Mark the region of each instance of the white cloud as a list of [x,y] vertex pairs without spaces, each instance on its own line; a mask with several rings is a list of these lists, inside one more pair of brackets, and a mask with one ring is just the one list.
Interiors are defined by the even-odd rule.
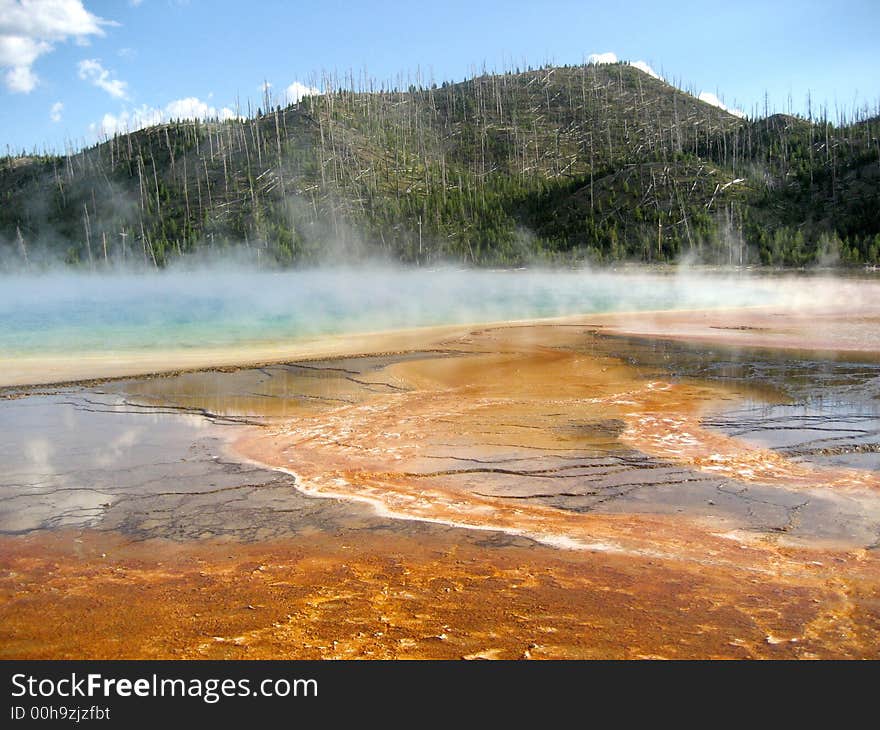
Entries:
[[735,108],[728,108],[714,93],[703,91],[698,96],[699,99],[704,102],[713,106],[720,108],[737,117],[744,117],[745,115],[743,111]]
[[269,108],[273,108],[278,104],[289,105],[297,103],[307,96],[320,94],[320,90],[314,87],[307,85],[295,80],[289,85],[284,90],[280,95],[272,94],[273,83],[266,81],[262,82],[258,88],[261,93],[261,101],[268,104]]
[[125,99],[127,95],[126,89],[127,85],[125,81],[110,78],[111,72],[105,69],[97,59],[87,59],[79,62],[78,67],[78,73],[80,78],[88,81],[94,85],[102,89],[115,98]]
[[89,128],[96,137],[110,137],[117,133],[126,133],[157,124],[162,121],[161,110],[148,107],[144,105],[132,110],[124,110],[118,114],[106,113],[102,118],[100,122],[91,124]]
[[220,108],[219,110],[194,96],[169,102],[164,109],[163,115],[165,119],[199,119],[218,118],[222,120],[227,120],[235,117],[234,112],[227,107]]
[[21,93],[28,93],[37,85],[38,79],[31,67],[39,56],[51,50],[51,45],[47,42],[26,37],[7,35],[0,35],[0,66],[8,69],[4,76],[7,88],[11,91]]
[[84,8],[81,0],[0,0],[0,31],[4,34],[41,38],[50,41],[64,40],[68,37],[85,37],[91,34],[103,35],[102,26],[111,23],[90,13]]
[[50,117],[52,122],[56,123],[60,122],[62,117],[62,113],[64,106],[62,102],[58,101],[51,106],[50,113]]
[[[619,62],[617,55],[612,52],[606,52],[604,53],[598,53],[590,54],[587,59],[587,64],[598,65],[611,64],[615,64]],[[632,62],[628,62],[629,65],[655,78],[662,80],[659,74],[648,64],[642,60]]]
[[587,59],[587,64],[601,65],[606,64],[613,64],[618,62],[618,59],[615,53],[611,52],[605,52],[607,53],[590,54]]
[[218,119],[222,121],[236,118],[235,112],[227,107],[216,108],[194,96],[172,101],[160,108],[144,105],[130,110],[126,109],[117,114],[108,113],[103,116],[100,122],[91,124],[89,130],[93,136],[100,138],[110,137],[117,133],[125,133],[177,119]]
[[82,45],[87,45],[91,35],[104,36],[103,26],[115,24],[86,11],[81,0],[0,0],[0,67],[6,70],[4,81],[11,92],[28,93],[38,84],[38,78],[32,67],[39,57],[52,51],[56,43],[63,42],[70,38]]
[[648,64],[645,61],[639,60],[634,62],[630,62],[629,65],[659,80],[662,80],[662,77]]
[[303,84],[298,81],[295,81],[286,88],[285,93],[286,104],[294,104],[299,102],[303,97],[307,96],[320,94],[320,92],[317,88],[308,86]]
[[29,93],[37,85],[38,79],[29,66],[17,66],[8,70],[4,76],[4,80],[8,89],[13,92],[24,93]]
[[52,47],[50,43],[28,37],[8,35],[0,35],[0,65],[7,67],[30,67],[39,56],[50,51]]

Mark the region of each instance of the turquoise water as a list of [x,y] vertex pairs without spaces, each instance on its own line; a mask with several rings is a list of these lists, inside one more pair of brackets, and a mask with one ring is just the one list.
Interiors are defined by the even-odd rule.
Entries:
[[613,311],[734,306],[768,303],[774,298],[772,281],[743,278],[701,277],[668,275],[595,273],[584,271],[525,271],[395,270],[367,268],[277,272],[236,271],[227,269],[137,274],[96,275],[59,273],[35,276],[11,275],[0,277],[0,356],[52,353],[92,353],[286,342],[326,334],[341,334],[443,324],[530,318]]

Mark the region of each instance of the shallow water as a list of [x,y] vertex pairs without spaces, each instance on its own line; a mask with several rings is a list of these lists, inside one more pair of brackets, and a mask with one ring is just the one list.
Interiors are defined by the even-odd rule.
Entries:
[[720,412],[702,419],[704,425],[757,446],[771,449],[792,459],[814,463],[880,471],[880,363],[872,360],[854,361],[846,358],[834,359],[807,352],[779,352],[626,337],[602,339],[601,350],[675,379],[697,378],[736,389],[740,397]]
[[[369,437],[375,405],[418,396],[398,368],[416,365],[438,377],[485,383],[494,392],[493,377],[501,370],[478,364],[494,330],[487,330],[472,342],[450,343],[449,350],[343,358],[122,380],[0,402],[1,459],[7,473],[0,500],[0,531],[16,533],[70,526],[118,530],[131,535],[186,539],[223,536],[245,541],[293,534],[301,530],[348,529],[358,521],[402,530],[425,529],[412,522],[387,520],[354,501],[328,512],[334,501],[304,497],[290,476],[238,464],[222,438],[248,425],[297,424],[298,431],[316,425],[322,439],[335,410],[364,407],[369,422],[361,425],[353,412],[345,442]],[[556,395],[543,408],[540,395],[534,407],[500,400],[498,416],[489,411],[469,421],[465,400],[458,400],[462,414],[445,413],[443,402],[430,401],[427,418],[434,422],[427,438],[439,441],[415,458],[395,463],[393,453],[402,441],[383,431],[400,429],[393,416],[377,437],[390,439],[384,466],[413,473],[442,474],[444,484],[454,489],[574,513],[638,513],[703,515],[758,534],[784,531],[791,537],[830,539],[865,546],[877,541],[878,509],[827,493],[808,497],[784,484],[745,484],[727,476],[702,473],[693,466],[644,453],[620,440],[626,423],[608,407],[585,400],[565,406]],[[710,384],[701,397],[712,403],[721,393],[711,383],[724,384],[728,406],[703,417],[703,425],[808,464],[876,470],[880,424],[880,365],[800,359],[598,335],[583,330],[573,338],[568,327],[543,327],[543,342],[562,336],[568,342],[559,353],[574,352],[571,375],[576,381],[610,377],[609,386],[625,390],[655,381]],[[420,429],[415,412],[403,409],[401,419],[411,420],[408,430]],[[502,349],[524,345],[513,338]],[[528,385],[516,397],[531,397]],[[294,468],[302,453],[292,452]]]
[[407,529],[406,525],[379,519],[363,506],[311,499],[298,492],[291,477],[230,457],[226,441],[239,427],[238,421],[196,411],[139,407],[120,395],[87,388],[69,388],[50,394],[0,401],[0,535],[22,535],[74,529],[121,535],[137,541],[154,538],[184,542],[211,539],[232,539],[242,542],[278,539],[318,532]]
[[617,274],[582,271],[424,271],[379,269],[335,270],[272,272],[212,270],[150,274],[8,276],[0,277],[0,356],[121,352],[220,347],[283,342],[321,335],[354,333],[434,325],[494,321],[613,311],[697,308],[771,303],[776,297],[773,282],[746,278],[694,277],[640,273]]

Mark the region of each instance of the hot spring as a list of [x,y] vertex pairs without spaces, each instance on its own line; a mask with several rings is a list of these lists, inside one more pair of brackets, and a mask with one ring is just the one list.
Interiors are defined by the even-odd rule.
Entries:
[[192,348],[229,348],[294,342],[300,339],[438,325],[528,319],[603,312],[726,307],[773,303],[774,281],[763,279],[577,271],[477,271],[469,270],[331,269],[277,272],[239,271],[221,268],[142,274],[99,275],[60,273],[0,277],[0,358],[40,356],[154,352]]

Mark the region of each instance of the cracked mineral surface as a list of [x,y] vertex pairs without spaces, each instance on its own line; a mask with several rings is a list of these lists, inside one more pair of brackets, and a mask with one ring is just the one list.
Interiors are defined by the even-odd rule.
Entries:
[[[54,388],[7,389],[0,403],[0,569],[0,654],[4,657],[379,657],[496,658],[693,657],[875,657],[880,643],[880,366],[876,359],[747,349],[630,334],[605,335],[592,318],[581,321],[472,328],[431,338],[406,351],[182,373]],[[737,338],[764,331],[728,315],[720,326]]]

